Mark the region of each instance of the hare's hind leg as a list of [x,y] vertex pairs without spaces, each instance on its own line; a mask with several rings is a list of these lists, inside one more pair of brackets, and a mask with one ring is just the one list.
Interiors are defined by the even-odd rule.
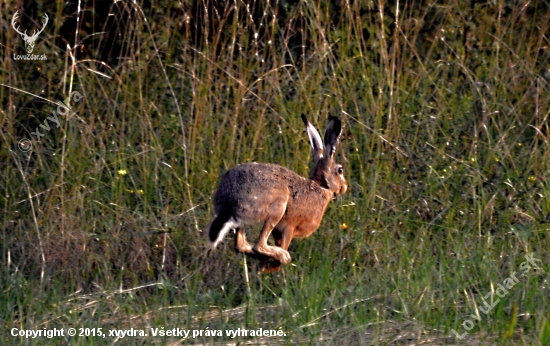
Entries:
[[246,235],[243,228],[238,228],[236,229],[235,240],[235,246],[238,250],[240,252],[251,255],[254,255],[255,253],[252,246],[246,239]]
[[[272,258],[268,258],[266,259],[262,259],[260,262],[260,271],[258,271],[262,274],[266,274],[275,272],[280,270],[282,265],[278,260]],[[282,233],[280,232],[276,229],[272,230],[272,235],[274,239],[275,243],[276,246],[281,247],[282,241]]]
[[[282,232],[275,228],[272,232],[273,237],[276,245],[284,250],[288,250],[289,245],[292,239],[293,229],[286,229],[282,231]],[[275,272],[280,270],[282,264],[278,261],[271,258],[271,259],[261,261],[260,266],[260,273],[265,274]]]
[[288,251],[277,246],[271,246],[266,243],[270,235],[283,216],[286,210],[287,200],[282,200],[273,202],[270,207],[270,214],[264,223],[264,225],[259,238],[253,249],[256,253],[276,259],[283,264],[287,264],[291,262],[291,257]]

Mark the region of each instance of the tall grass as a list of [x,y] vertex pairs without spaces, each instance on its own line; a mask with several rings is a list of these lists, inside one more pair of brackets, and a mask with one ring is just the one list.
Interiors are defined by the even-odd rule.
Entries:
[[[549,344],[548,270],[549,156],[550,72],[549,33],[550,7],[546,1],[494,2],[324,2],[320,1],[226,2],[106,2],[41,5],[22,17],[29,28],[46,11],[52,20],[38,40],[34,54],[47,54],[46,62],[14,61],[12,55],[24,53],[22,40],[9,26],[16,5],[3,3],[1,95],[0,200],[0,320],[5,327],[0,340],[8,344],[216,344],[252,342],[258,344]],[[217,251],[209,252],[201,234],[213,215],[211,199],[220,176],[234,164],[251,160],[278,163],[306,176],[312,160],[300,116],[304,112],[319,129],[324,129],[328,115],[337,115],[345,122],[339,156],[344,164],[351,191],[332,203],[319,230],[307,239],[293,241],[289,249],[294,261],[278,274],[256,276],[256,263],[248,259],[249,283],[245,279],[242,255],[234,253],[230,236]],[[121,329],[177,328],[199,330],[280,329],[287,335],[268,338],[202,336],[197,338],[165,337],[97,337],[24,339],[10,335],[11,328],[34,329],[58,327]],[[527,253],[541,260],[486,315],[480,309],[484,297],[520,269]],[[74,115],[60,117],[60,128],[52,126],[39,141],[31,134],[72,91],[78,91],[85,99],[71,104]],[[23,153],[17,145],[22,138],[32,139],[32,150]],[[475,323],[462,340],[451,331],[462,334],[467,319]],[[251,240],[257,230],[248,229]]]

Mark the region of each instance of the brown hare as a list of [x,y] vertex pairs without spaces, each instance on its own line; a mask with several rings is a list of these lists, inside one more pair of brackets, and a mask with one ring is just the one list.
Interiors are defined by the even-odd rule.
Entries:
[[[206,236],[214,249],[232,228],[236,231],[235,244],[238,251],[261,259],[261,272],[273,272],[279,270],[281,265],[291,263],[291,256],[287,250],[293,237],[308,237],[318,228],[330,200],[346,191],[348,186],[343,174],[343,167],[333,162],[341,131],[341,121],[335,117],[330,117],[323,142],[318,132],[308,121],[304,115],[302,116],[313,152],[313,167],[307,179],[284,167],[274,164],[252,162],[241,164],[231,169],[224,175],[214,196],[215,217],[210,224]],[[244,226],[256,222],[264,222],[257,244],[253,245],[247,242]],[[272,233],[276,246],[268,245],[267,240]]]

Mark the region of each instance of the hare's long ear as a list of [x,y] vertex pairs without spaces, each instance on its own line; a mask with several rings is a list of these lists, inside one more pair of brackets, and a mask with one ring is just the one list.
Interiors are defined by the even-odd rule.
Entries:
[[324,144],[326,149],[327,157],[333,157],[336,150],[341,132],[341,121],[337,117],[331,116],[329,119],[329,123],[325,132],[324,140]]
[[323,142],[319,133],[307,119],[303,113],[302,115],[302,119],[306,127],[307,132],[312,149],[314,160],[316,161],[323,157]]

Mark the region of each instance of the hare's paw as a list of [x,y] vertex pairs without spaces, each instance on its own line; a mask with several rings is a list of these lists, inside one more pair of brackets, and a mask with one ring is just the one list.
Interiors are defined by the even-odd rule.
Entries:
[[279,258],[277,258],[281,264],[287,264],[291,262],[292,260],[292,259],[288,251],[279,248],[277,252],[278,252],[277,257]]

